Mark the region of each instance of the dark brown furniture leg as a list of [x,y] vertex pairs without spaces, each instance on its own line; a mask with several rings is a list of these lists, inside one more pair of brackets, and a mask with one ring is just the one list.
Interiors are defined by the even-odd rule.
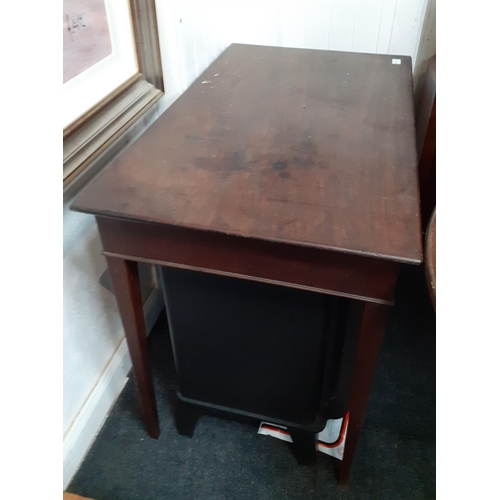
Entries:
[[149,436],[156,439],[160,434],[157,409],[149,362],[147,341],[137,262],[111,257],[106,257],[109,271],[113,282],[113,286],[127,341],[140,400],[145,419],[146,427]]
[[180,435],[187,437],[192,438],[200,415],[200,409],[191,404],[185,402],[177,398],[174,416],[177,430]]
[[316,434],[312,432],[296,429],[288,428],[293,441],[291,448],[294,455],[299,465],[315,465],[316,463],[317,452],[316,447]]
[[337,462],[338,483],[343,486],[347,485],[368,402],[371,387],[375,371],[379,350],[382,344],[388,310],[388,306],[365,302],[350,308],[351,314],[359,315],[358,318],[351,318],[359,324],[357,349],[355,354],[354,367],[349,408],[349,418],[343,460]]

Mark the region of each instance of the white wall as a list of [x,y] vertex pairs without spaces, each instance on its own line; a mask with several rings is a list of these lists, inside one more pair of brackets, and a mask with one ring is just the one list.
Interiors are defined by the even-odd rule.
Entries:
[[427,0],[427,7],[422,25],[422,29],[418,51],[414,68],[414,81],[417,81],[420,75],[426,71],[429,59],[436,54],[436,0]]
[[[123,387],[131,365],[124,339],[124,334],[114,295],[107,287],[100,284],[100,280],[106,270],[106,262],[101,253],[101,245],[94,216],[70,211],[69,206],[73,199],[66,199],[63,206],[63,459],[63,489],[67,486],[114,401]],[[145,306],[145,311],[150,327],[161,310],[162,299],[158,289],[151,288],[154,284],[151,266],[140,267],[141,289]],[[157,104],[120,140],[125,146],[143,132],[159,115]]]
[[[280,0],[248,1],[156,0],[166,94],[129,136],[136,136],[164,111],[225,48],[233,42],[309,48],[410,55],[415,61],[427,0],[306,0],[297,2]],[[97,282],[106,267],[93,217],[69,212],[66,204],[64,211],[64,486],[66,486],[103,421],[114,399],[123,387],[130,364],[123,338],[123,332],[113,295]],[[157,302],[153,301],[149,308],[157,308]]]
[[64,430],[68,429],[109,359],[109,354],[114,352],[122,338],[122,328],[113,294],[99,284],[99,278],[106,268],[105,260],[102,256],[97,228],[93,217],[69,211],[67,205],[64,209],[64,229],[63,286],[64,362],[63,372],[64,394],[63,420]]
[[389,54],[410,55],[415,65],[427,0],[256,0],[252,1],[238,0],[156,0],[165,83],[167,92],[160,109],[164,110],[171,99],[187,88],[200,73],[232,42],[255,44]]

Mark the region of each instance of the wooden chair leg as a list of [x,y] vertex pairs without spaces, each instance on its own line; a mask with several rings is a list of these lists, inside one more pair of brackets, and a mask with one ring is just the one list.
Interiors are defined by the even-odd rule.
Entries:
[[114,290],[125,333],[132,362],[133,371],[145,420],[147,432],[153,438],[157,439],[160,434],[157,409],[148,355],[147,339],[141,295],[137,262],[111,257],[106,257],[108,267],[112,280]]
[[357,324],[357,346],[355,354],[349,402],[349,419],[344,450],[343,460],[336,463],[339,485],[347,485],[350,473],[363,423],[380,348],[382,344],[388,310],[388,306],[369,303],[359,303],[349,311],[352,316],[349,321]]

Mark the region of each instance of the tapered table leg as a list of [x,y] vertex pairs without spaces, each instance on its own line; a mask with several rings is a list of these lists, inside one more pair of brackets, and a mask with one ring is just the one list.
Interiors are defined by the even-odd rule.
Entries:
[[388,306],[369,303],[359,303],[350,309],[350,314],[357,317],[350,318],[350,323],[357,323],[357,346],[354,357],[353,375],[349,401],[349,419],[344,450],[343,460],[337,463],[338,485],[346,485],[348,481],[366,410],[379,352],[383,339],[388,310]]
[[111,257],[106,257],[108,267],[112,280],[115,294],[125,333],[132,362],[133,371],[145,420],[147,432],[153,438],[158,438],[160,432],[159,428],[158,415],[148,355],[147,341],[137,262]]

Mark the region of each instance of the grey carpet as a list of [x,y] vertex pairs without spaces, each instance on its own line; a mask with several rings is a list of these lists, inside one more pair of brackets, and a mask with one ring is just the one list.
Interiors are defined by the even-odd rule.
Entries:
[[256,423],[242,419],[237,421],[217,416],[204,416],[199,420],[193,439],[178,436],[170,413],[175,391],[175,375],[165,316],[161,316],[150,336],[150,350],[160,417],[161,436],[158,440],[151,440],[145,432],[132,379],[128,382],[67,491],[100,500],[195,499],[239,500],[378,499],[435,499],[435,315],[429,300],[422,267],[402,266],[396,294],[396,302],[390,314],[366,417],[348,487],[337,487],[332,465],[332,458],[319,453],[316,466],[298,466],[286,443],[267,436],[256,435]]

